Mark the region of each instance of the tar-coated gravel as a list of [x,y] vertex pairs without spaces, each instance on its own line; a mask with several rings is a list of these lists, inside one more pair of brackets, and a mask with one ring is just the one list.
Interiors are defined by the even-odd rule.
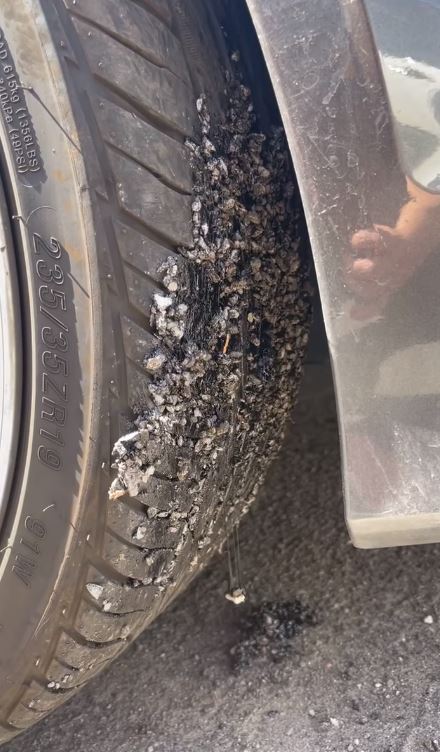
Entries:
[[[336,422],[330,397],[323,391],[319,399],[302,399],[295,426],[292,422],[282,456],[272,468],[259,502],[244,521],[240,532],[242,577],[248,595],[245,604],[236,607],[224,598],[228,577],[227,555],[217,560],[126,654],[73,700],[4,749],[8,752],[246,752],[422,752],[439,750],[440,734],[439,706],[440,698],[440,586],[437,575],[440,562],[440,545],[396,550],[357,551],[349,544],[343,521]],[[313,617],[277,640],[269,637],[269,648],[252,650],[246,665],[234,666],[234,651],[249,637],[248,626],[264,602],[273,604],[300,603]],[[289,645],[274,661],[270,646]],[[257,644],[261,637],[261,621],[257,620]]]
[[[201,129],[201,143],[186,142],[194,176],[192,211],[192,245],[182,248],[157,270],[163,275],[163,289],[156,294],[148,314],[157,344],[145,354],[144,365],[151,378],[145,394],[134,403],[135,429],[118,439],[113,450],[115,476],[109,491],[110,502],[128,495],[144,503],[148,517],[132,534],[137,546],[148,536],[148,520],[157,517],[168,521],[170,533],[180,531],[178,543],[167,550],[145,546],[146,576],[127,583],[130,587],[155,586],[159,592],[175,590],[213,554],[256,497],[270,463],[282,443],[285,423],[296,397],[310,321],[310,298],[304,254],[305,244],[299,230],[301,216],[292,175],[287,145],[281,128],[271,129],[267,135],[258,131],[250,89],[230,72],[225,70],[226,109],[223,118],[211,117],[207,97],[201,94],[196,103]],[[161,488],[163,478],[173,480],[174,492],[171,504]],[[236,580],[231,576],[231,599],[236,602],[244,598]],[[152,450],[161,457],[161,467],[151,457]],[[169,457],[169,473],[163,463]],[[169,496],[169,483],[163,486]]]

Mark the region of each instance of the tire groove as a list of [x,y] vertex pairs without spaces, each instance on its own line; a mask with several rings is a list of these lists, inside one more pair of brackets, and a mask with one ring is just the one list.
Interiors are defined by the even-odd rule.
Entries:
[[162,22],[171,33],[178,39],[171,22],[171,18],[169,9],[167,13],[164,9],[169,7],[167,0],[161,0],[159,10],[159,3],[152,3],[147,0],[129,0],[132,4],[147,10],[157,19]]
[[62,668],[72,672],[81,672],[79,671],[81,670],[74,666],[69,664],[69,663],[58,657],[54,656],[53,660],[55,660]]
[[[119,638],[105,642],[100,642],[88,640],[81,635],[75,628],[72,628],[64,630],[67,635],[79,645],[88,648],[92,650],[104,650],[110,646],[120,644],[121,646],[128,643],[127,639],[123,638]],[[106,660],[103,662],[107,662]]]
[[113,584],[121,587],[130,586],[131,578],[124,575],[117,571],[109,561],[98,555],[89,557],[88,564],[92,566],[106,579]]
[[133,215],[125,211],[118,203],[116,208],[119,216],[118,217],[121,223],[150,239],[160,245],[169,252],[170,255],[174,254],[178,258],[182,257],[173,241],[163,235],[153,227],[147,225]]
[[180,130],[177,126],[171,125],[169,121],[161,117],[146,106],[142,108],[137,101],[125,92],[121,87],[114,83],[104,76],[97,73],[92,74],[94,79],[100,83],[103,88],[116,94],[121,100],[126,102],[126,109],[131,112],[135,112],[139,117],[162,133],[168,136],[181,144],[192,134],[184,130]]
[[119,205],[122,221],[127,224],[130,220],[130,223],[142,228],[141,232],[145,233],[146,230],[148,234],[155,234],[158,239],[158,242],[165,247],[170,246],[176,254],[180,256],[172,238],[161,233],[152,225],[133,214],[127,209]]
[[108,140],[105,140],[107,147],[112,151],[123,156],[131,161],[136,165],[141,167],[152,175],[164,185],[179,194],[185,196],[192,196],[191,192],[185,190],[175,183],[169,180],[163,175],[152,169],[147,165],[122,148],[119,148]]
[[121,314],[130,320],[156,339],[158,344],[160,341],[156,334],[152,329],[149,321],[146,317],[144,313],[138,309],[130,302],[125,309],[121,309]]
[[125,547],[129,549],[133,549],[141,553],[147,554],[151,551],[174,551],[176,547],[168,546],[156,546],[151,544],[147,546],[142,546],[135,543],[125,538],[113,528],[109,525],[107,525],[106,529],[109,534],[113,538],[117,540]]
[[94,610],[104,618],[114,619],[115,621],[120,618],[122,618],[126,615],[121,613],[116,613],[109,611],[104,610],[96,600],[91,596],[87,593],[84,593],[82,601],[88,604],[88,606]]
[[167,293],[167,289],[163,282],[157,280],[148,272],[142,270],[133,263],[125,259],[123,261],[124,266],[131,270],[135,273],[142,276],[143,278],[148,279],[151,284],[158,288],[159,291],[163,293]]
[[187,85],[185,79],[178,75],[176,73],[173,69],[150,56],[141,48],[134,44],[130,44],[129,40],[116,31],[108,29],[105,25],[91,19],[78,8],[73,9],[69,8],[69,14],[74,17],[79,19],[84,24],[98,30],[107,36],[115,40],[124,47],[137,54],[149,63],[162,70],[165,70],[172,75],[178,80]]
[[[144,609],[134,609],[127,611],[120,612],[106,611],[104,609],[100,608],[98,603],[92,599],[88,600],[87,601],[90,607],[97,611],[97,613],[101,615],[106,618],[117,620],[122,619],[122,620],[128,616],[144,613]],[[147,585],[142,587],[148,587]]]

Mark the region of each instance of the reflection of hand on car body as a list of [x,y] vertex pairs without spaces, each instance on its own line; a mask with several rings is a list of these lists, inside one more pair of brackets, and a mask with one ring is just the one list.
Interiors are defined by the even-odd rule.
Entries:
[[402,207],[398,218],[394,227],[377,224],[370,230],[365,229],[356,231],[351,238],[350,254],[347,261],[347,280],[350,288],[355,294],[357,299],[351,313],[353,318],[364,319],[380,314],[394,292],[403,287],[437,244],[440,225],[440,195],[423,189],[408,177],[406,181],[409,199]]

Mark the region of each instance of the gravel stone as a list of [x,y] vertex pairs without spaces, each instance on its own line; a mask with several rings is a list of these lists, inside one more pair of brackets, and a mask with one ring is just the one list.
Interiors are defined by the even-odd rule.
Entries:
[[102,594],[104,589],[102,585],[95,583],[86,583],[86,588],[89,593],[95,600],[99,600]]

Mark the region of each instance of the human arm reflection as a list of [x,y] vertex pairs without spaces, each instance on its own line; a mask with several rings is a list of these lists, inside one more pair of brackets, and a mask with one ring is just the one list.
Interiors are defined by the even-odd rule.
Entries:
[[359,230],[354,233],[351,240],[350,256],[347,261],[347,279],[350,289],[356,294],[356,301],[351,312],[352,317],[358,319],[368,319],[381,313],[394,292],[403,287],[417,269],[436,246],[440,244],[440,194],[428,192],[408,177],[406,180],[408,199],[402,207],[394,227],[374,223],[372,230]]

